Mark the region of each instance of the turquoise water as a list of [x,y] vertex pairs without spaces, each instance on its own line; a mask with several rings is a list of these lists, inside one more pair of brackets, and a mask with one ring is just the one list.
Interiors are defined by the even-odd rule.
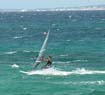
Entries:
[[[105,95],[105,11],[72,11],[68,12],[4,12],[0,13],[0,94],[3,95],[60,95]],[[49,40],[47,45],[46,56],[52,55],[53,59],[53,67],[47,70],[42,70],[32,71],[32,65],[36,58],[38,54],[43,43],[45,37],[42,33],[48,30],[49,25],[51,25],[51,31]],[[13,67],[13,63],[19,66],[19,68]]]

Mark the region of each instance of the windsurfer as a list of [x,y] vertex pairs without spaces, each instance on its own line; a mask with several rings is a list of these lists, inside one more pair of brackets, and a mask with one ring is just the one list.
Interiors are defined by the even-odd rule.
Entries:
[[[46,45],[49,37],[50,29],[47,34],[41,49],[35,63],[34,62],[33,67],[35,70],[42,61],[46,61],[48,63],[45,65],[46,67],[51,65],[52,64],[51,60],[51,56],[50,56],[46,59],[43,58],[46,48]],[[46,34],[45,32],[44,34]]]
[[42,60],[46,62],[48,63],[42,68],[47,68],[51,67],[52,63],[52,56],[47,56],[49,57]]

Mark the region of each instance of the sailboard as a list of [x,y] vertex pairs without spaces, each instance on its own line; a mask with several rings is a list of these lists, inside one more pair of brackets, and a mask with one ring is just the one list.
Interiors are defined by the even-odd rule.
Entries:
[[42,47],[36,60],[34,64],[33,63],[33,68],[36,69],[38,65],[42,62],[42,58],[43,58],[46,50],[46,46],[49,38],[50,28],[47,33],[46,37],[43,43]]

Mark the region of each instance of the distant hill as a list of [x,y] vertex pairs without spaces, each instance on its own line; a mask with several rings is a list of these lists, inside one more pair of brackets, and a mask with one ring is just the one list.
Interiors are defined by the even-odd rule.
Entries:
[[0,12],[24,12],[31,11],[35,11],[39,12],[40,11],[85,11],[90,10],[88,11],[95,10],[105,10],[105,5],[89,5],[91,6],[87,6],[73,7],[65,7],[51,8],[44,8],[30,9],[0,9]]

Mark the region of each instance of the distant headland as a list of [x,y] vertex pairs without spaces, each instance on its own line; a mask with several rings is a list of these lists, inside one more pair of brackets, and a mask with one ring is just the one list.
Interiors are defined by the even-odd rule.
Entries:
[[38,12],[43,11],[41,12],[48,11],[90,11],[101,10],[105,10],[105,5],[98,5],[94,6],[87,6],[73,7],[65,7],[51,8],[43,8],[29,9],[0,9],[0,12],[25,12],[29,11],[32,12],[30,11],[35,12],[33,11]]

